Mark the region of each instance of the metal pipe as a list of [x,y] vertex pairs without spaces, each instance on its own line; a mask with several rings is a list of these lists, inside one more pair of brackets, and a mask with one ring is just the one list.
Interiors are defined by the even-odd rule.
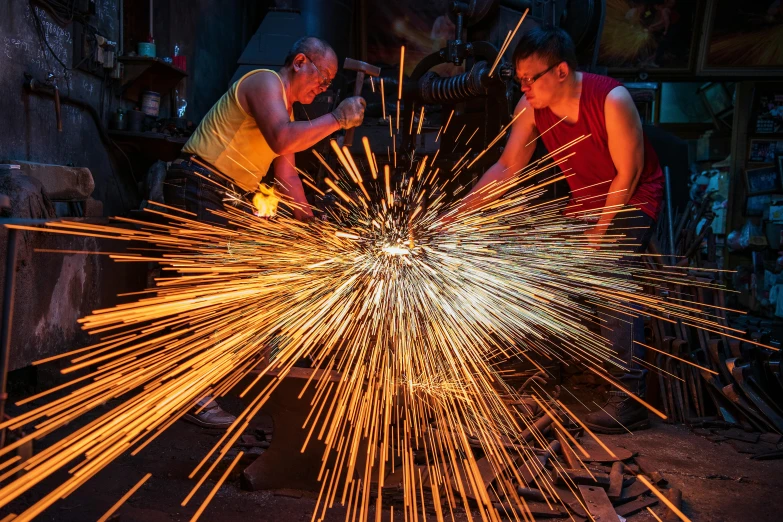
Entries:
[[589,72],[596,72],[596,69],[599,57],[600,45],[603,33],[606,15],[606,0],[600,0],[601,6],[601,15],[594,45]]
[[442,103],[453,103],[479,97],[486,96],[490,93],[491,81],[488,76],[489,68],[486,62],[481,61],[476,63],[470,71],[451,77],[442,77],[431,71],[425,74],[421,79],[418,86],[417,98],[425,103],[431,104]]
[[664,166],[663,170],[665,178],[666,203],[667,219],[667,226],[669,241],[670,264],[674,265],[676,262],[675,258],[676,252],[675,253],[674,231],[672,201],[671,188],[670,171],[668,166]]
[[[455,9],[457,16],[457,20],[455,32],[455,40],[460,41],[462,40],[463,26],[463,15],[462,10]],[[455,1],[455,7],[459,3]]]
[[[5,420],[5,405],[7,398],[7,382],[10,354],[15,287],[15,281],[17,258],[17,229],[8,229],[8,235],[3,298],[2,321],[0,325],[0,419]],[[0,448],[4,447],[6,430],[2,429],[0,433]]]
[[118,48],[117,57],[124,55],[124,29],[123,25],[124,21],[124,0],[119,0],[119,27]]

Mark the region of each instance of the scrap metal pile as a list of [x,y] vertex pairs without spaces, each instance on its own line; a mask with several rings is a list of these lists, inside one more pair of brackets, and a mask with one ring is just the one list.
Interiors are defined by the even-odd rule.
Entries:
[[[710,226],[715,216],[709,210],[712,200],[705,197],[699,204],[689,203],[681,216],[674,217],[669,240],[666,233],[660,234],[657,242],[663,251],[674,252],[674,256],[647,257],[646,262],[651,269],[659,270],[669,262],[690,269],[680,282],[658,290],[659,295],[685,295],[694,305],[711,310],[712,315],[729,329],[696,328],[681,322],[672,322],[660,317],[651,317],[649,337],[656,355],[654,364],[661,369],[656,378],[657,396],[669,420],[705,429],[738,428],[750,434],[756,432],[755,440],[759,440],[759,434],[769,433],[768,440],[774,440],[776,434],[783,433],[783,381],[780,370],[780,350],[771,345],[771,324],[730,308],[725,289],[716,289],[725,274],[709,268],[716,266],[715,238]],[[768,458],[780,452],[774,447],[759,447],[758,453],[769,453]],[[659,231],[666,231],[671,216],[664,215],[659,223]],[[668,243],[675,244],[673,251]]]
[[[447,466],[434,470],[424,451],[413,452],[417,470],[413,482],[427,485],[430,474],[435,473],[445,478],[436,495],[423,488],[420,501],[424,512],[435,515],[439,512],[436,503],[446,504],[452,510],[465,507],[464,500],[468,500],[467,509],[479,504],[485,496],[504,518],[525,520],[563,518],[576,521],[593,520],[617,520],[644,511],[656,517],[660,514],[668,520],[681,516],[682,493],[676,488],[668,487],[668,481],[644,458],[623,448],[604,442],[582,425],[568,406],[559,400],[560,387],[550,396],[538,382],[544,382],[542,371],[535,375],[534,393],[525,393],[514,400],[506,400],[507,404],[521,416],[535,418],[531,427],[522,431],[517,441],[504,440],[503,447],[512,455],[521,449],[528,456],[514,460],[518,479],[509,480],[494,467],[477,439],[468,437],[479,474],[479,480],[469,483],[461,471]],[[405,498],[404,473],[398,468],[385,477],[382,488],[384,503],[392,513],[411,501]],[[460,491],[460,480],[468,486]],[[434,432],[444,427],[430,427]],[[655,511],[650,508],[664,505]]]

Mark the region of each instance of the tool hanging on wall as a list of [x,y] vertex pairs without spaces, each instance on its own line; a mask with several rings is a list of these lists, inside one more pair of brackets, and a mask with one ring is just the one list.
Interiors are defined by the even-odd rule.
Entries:
[[61,107],[59,89],[57,84],[56,77],[53,73],[50,72],[47,77],[47,84],[51,85],[53,89],[54,102],[55,106],[56,123],[58,132],[62,132],[63,129],[61,113]]

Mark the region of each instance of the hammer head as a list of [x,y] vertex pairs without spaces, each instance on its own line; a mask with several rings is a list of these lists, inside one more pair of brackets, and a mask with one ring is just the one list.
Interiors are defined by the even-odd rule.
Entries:
[[343,69],[350,70],[362,72],[366,75],[374,77],[378,77],[380,74],[380,68],[372,65],[365,62],[349,58],[345,58]]

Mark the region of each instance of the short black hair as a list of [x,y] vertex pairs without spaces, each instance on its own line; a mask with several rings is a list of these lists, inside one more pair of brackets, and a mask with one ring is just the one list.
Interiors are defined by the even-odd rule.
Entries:
[[325,41],[319,38],[312,36],[305,36],[296,41],[291,48],[285,58],[284,65],[289,66],[292,64],[296,56],[301,53],[312,59],[322,57],[329,53],[336,54],[330,45]]
[[569,34],[564,29],[553,27],[544,28],[538,27],[523,34],[520,39],[513,53],[513,65],[531,56],[536,55],[546,62],[550,67],[565,61],[571,70],[576,70],[578,65],[574,43]]

